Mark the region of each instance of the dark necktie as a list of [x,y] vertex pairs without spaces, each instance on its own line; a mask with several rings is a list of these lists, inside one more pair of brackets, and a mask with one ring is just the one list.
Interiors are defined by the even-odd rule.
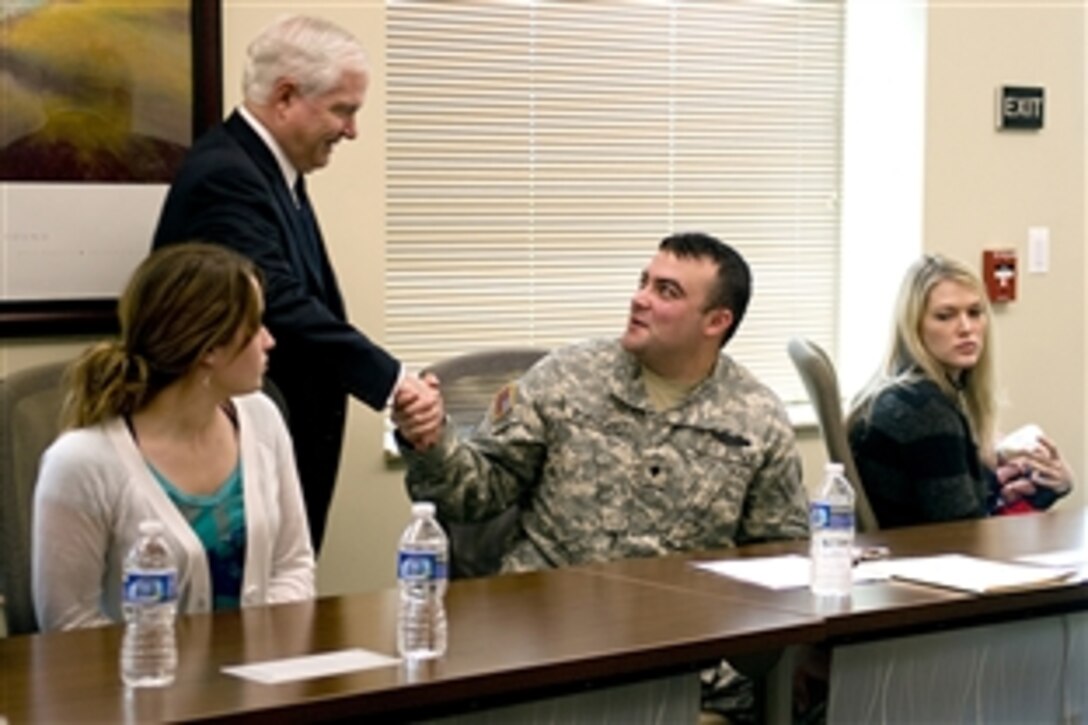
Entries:
[[316,278],[323,287],[321,255],[321,245],[315,216],[307,194],[304,176],[300,174],[295,184],[294,190],[298,205],[298,213],[303,234],[299,242],[300,252]]

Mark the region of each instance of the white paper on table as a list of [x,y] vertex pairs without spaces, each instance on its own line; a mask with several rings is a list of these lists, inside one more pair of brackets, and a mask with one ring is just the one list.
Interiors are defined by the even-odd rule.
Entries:
[[[713,573],[771,589],[778,590],[807,587],[810,581],[810,564],[808,558],[800,555],[791,554],[782,556],[739,559],[730,559],[692,563],[696,567]],[[886,579],[887,575],[879,565],[884,562],[863,562],[853,568],[854,583],[882,579]]]
[[223,673],[266,684],[272,684],[344,674],[374,668],[396,665],[400,663],[400,659],[361,649],[356,648],[345,650],[242,665],[225,666],[221,669]]
[[1046,567],[1027,564],[1015,564],[958,554],[943,554],[935,556],[889,560],[885,565],[893,578],[950,589],[972,592],[980,594],[1036,587],[1060,583],[1075,573],[1075,569]]
[[1071,549],[1069,550],[1055,551],[1017,557],[1016,561],[1026,563],[1052,567],[1074,567],[1088,565],[1088,549]]

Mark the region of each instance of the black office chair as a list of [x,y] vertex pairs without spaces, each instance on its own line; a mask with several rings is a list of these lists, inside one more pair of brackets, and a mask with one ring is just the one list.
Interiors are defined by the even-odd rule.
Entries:
[[[525,347],[493,349],[459,355],[433,364],[427,370],[438,377],[447,414],[460,432],[469,433],[481,422],[495,395],[504,385],[517,378],[549,351],[538,348]],[[519,507],[515,504],[493,518],[483,522],[465,523],[440,520],[450,539],[450,578],[465,578],[492,575],[500,569],[502,556],[509,548],[517,531]]]
[[795,338],[788,342],[788,352],[804,384],[811,402],[816,411],[821,431],[830,461],[843,464],[845,474],[855,490],[855,508],[858,531],[871,532],[879,529],[879,525],[870,505],[853,457],[846,430],[837,378],[833,364],[824,350],[810,340]]
[[0,591],[3,599],[3,611],[10,634],[35,633],[38,628],[33,606],[31,580],[31,528],[34,494],[41,455],[60,433],[60,412],[64,393],[62,383],[64,372],[70,363],[66,361],[41,365],[12,373],[0,385],[0,422],[6,434],[0,437]]

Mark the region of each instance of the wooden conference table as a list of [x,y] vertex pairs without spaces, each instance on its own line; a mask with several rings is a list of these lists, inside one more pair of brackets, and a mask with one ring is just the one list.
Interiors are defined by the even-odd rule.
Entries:
[[[825,624],[821,643],[830,654],[831,690],[827,718],[828,723],[984,722],[989,723],[1088,722],[1088,509],[916,527],[858,536],[860,545],[885,545],[896,558],[958,553],[1007,562],[1026,555],[1054,553],[1079,562],[1079,572],[1064,582],[1028,589],[983,595],[894,581],[857,584],[849,601],[838,604],[821,601],[803,589],[777,591],[713,574],[678,562],[771,556],[804,551],[797,543],[750,546],[730,552],[702,552],[664,559],[632,560],[590,567],[602,576],[719,597],[748,606],[822,616]],[[794,660],[787,656],[777,669],[779,696],[768,703],[767,722],[791,722],[788,710]]]
[[[349,674],[276,685],[258,684],[221,673],[223,666],[354,648],[394,655],[397,592],[389,590],[220,614],[179,618],[179,669],[176,683],[167,689],[126,694],[118,678],[120,627],[0,639],[0,715],[11,723],[36,722],[239,721],[288,722],[373,717],[385,721],[430,718],[601,691],[619,691],[669,679],[695,682],[694,672],[720,658],[819,643],[869,646],[896,637],[989,624],[1082,615],[1088,608],[1087,564],[1079,577],[1056,586],[984,597],[889,581],[859,585],[849,603],[837,611],[825,611],[806,590],[772,591],[691,568],[688,560],[756,556],[805,551],[802,542],[454,582],[447,597],[451,643],[446,657],[412,669],[402,664]],[[931,526],[861,536],[861,543],[887,545],[895,556],[959,552],[1000,559],[1032,553],[1078,549],[1088,552],[1088,511],[1059,511],[1046,514]]]
[[856,585],[849,602],[840,609],[832,609],[803,589],[777,591],[709,573],[691,566],[678,565],[680,561],[696,562],[727,558],[746,558],[805,552],[806,545],[795,542],[754,545],[727,552],[700,552],[661,559],[630,560],[588,567],[601,576],[742,601],[750,605],[824,617],[825,623],[824,639],[832,644],[937,629],[1088,609],[1088,570],[1088,509],[1072,510],[898,529],[857,536],[860,546],[886,546],[893,558],[959,553],[1007,562],[1028,554],[1082,550],[1082,575],[1065,584],[986,596],[899,582],[879,582]]

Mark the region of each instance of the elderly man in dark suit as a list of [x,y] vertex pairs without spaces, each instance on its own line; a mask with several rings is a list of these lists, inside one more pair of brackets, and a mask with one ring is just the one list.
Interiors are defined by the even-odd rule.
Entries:
[[328,164],[334,145],[356,137],[355,117],[363,103],[370,77],[365,55],[357,40],[344,29],[318,18],[295,16],[279,19],[249,44],[243,82],[245,101],[226,121],[200,138],[189,152],[167,195],[154,238],[154,247],[185,240],[202,239],[226,245],[253,259],[264,273],[267,300],[266,324],[278,342],[270,357],[269,376],[284,395],[315,548],[321,543],[338,468],[348,393],[378,411],[391,404],[429,416],[442,415],[434,387],[406,372],[395,358],[346,321],[343,301],[305,187],[305,175]]

